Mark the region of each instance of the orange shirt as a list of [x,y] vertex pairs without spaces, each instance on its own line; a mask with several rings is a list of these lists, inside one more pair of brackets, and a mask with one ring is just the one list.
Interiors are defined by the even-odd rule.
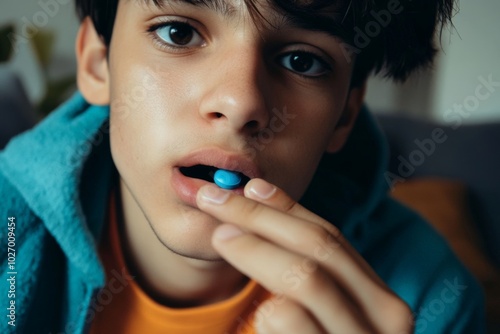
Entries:
[[93,307],[95,314],[91,326],[90,333],[95,334],[168,333],[175,333],[192,334],[196,333],[211,334],[224,334],[228,333],[249,334],[255,333],[252,324],[256,307],[271,296],[269,292],[254,281],[250,281],[239,293],[228,299],[218,303],[205,306],[190,308],[171,308],[158,303],[145,293],[135,280],[124,279],[128,275],[120,243],[114,201],[110,200],[109,227],[101,242],[99,251],[104,264],[108,284],[101,290]]

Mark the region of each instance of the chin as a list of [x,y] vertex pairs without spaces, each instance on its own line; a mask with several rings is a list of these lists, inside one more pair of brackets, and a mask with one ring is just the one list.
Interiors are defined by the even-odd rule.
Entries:
[[178,256],[180,256],[186,260],[191,261],[196,261],[199,265],[202,262],[211,262],[209,263],[218,262],[226,262],[213,248],[207,249],[194,249],[191,247],[184,245],[177,248],[173,246],[165,245],[170,251]]
[[180,214],[177,219],[169,218],[162,220],[169,222],[166,224],[156,224],[150,222],[154,232],[159,241],[170,251],[173,253],[189,259],[208,261],[222,261],[221,257],[212,246],[211,241],[213,232],[220,222],[207,214],[191,207],[186,207],[180,208]]

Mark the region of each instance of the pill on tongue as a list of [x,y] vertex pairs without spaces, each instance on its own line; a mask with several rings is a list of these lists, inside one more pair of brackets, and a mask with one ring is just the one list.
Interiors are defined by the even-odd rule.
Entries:
[[239,173],[222,169],[218,169],[215,173],[214,176],[214,180],[215,184],[221,188],[226,189],[233,189],[237,188],[240,184],[242,179]]

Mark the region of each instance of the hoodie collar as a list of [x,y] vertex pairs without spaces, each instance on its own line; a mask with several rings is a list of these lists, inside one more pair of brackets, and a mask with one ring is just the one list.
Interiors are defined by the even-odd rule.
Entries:
[[351,235],[363,227],[362,223],[367,221],[367,219],[379,203],[386,195],[389,188],[384,176],[387,170],[389,153],[386,140],[379,126],[367,108],[363,107],[347,142],[340,152],[333,154],[325,154],[309,187],[301,201],[302,204],[340,228],[347,235]]
[[[103,126],[108,118],[110,110],[106,107],[90,106],[78,92],[71,99],[50,115],[35,128],[13,139],[0,155],[0,168],[7,178],[17,189],[34,213],[45,225],[48,231],[58,243],[72,264],[80,270],[87,283],[94,286],[101,286],[104,282],[104,276],[96,250],[95,238],[92,234],[99,230],[102,222],[95,219],[89,222],[89,217],[104,217],[104,213],[84,212],[81,199],[81,188],[93,188],[93,193],[89,196],[100,197],[107,196],[109,184],[96,184],[91,180],[81,181],[81,176],[84,171],[84,164],[94,152],[109,152],[108,134]],[[107,154],[108,158],[102,158],[102,168],[107,172],[111,170],[111,155]]]

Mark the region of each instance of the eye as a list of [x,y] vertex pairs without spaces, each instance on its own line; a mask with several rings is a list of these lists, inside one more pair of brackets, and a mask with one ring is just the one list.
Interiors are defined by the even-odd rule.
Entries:
[[297,73],[304,76],[317,77],[322,75],[328,72],[331,68],[320,58],[312,53],[303,51],[294,51],[281,56],[279,60],[280,64],[289,70]]
[[191,25],[185,22],[173,21],[172,22],[164,23],[151,28],[150,31],[154,33],[162,42],[172,47],[191,47],[202,46],[204,42],[203,38],[199,34]]

